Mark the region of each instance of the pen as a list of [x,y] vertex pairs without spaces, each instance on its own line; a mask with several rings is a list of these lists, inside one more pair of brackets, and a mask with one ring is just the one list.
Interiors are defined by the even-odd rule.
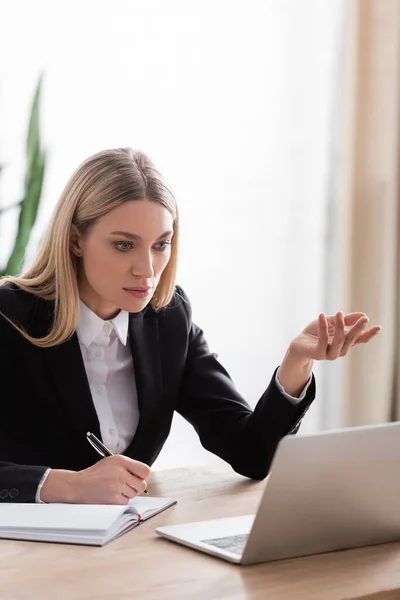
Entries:
[[[87,432],[86,436],[88,441],[97,452],[103,457],[114,456],[114,455],[92,432]],[[142,493],[148,494],[147,490],[143,490],[145,491]]]

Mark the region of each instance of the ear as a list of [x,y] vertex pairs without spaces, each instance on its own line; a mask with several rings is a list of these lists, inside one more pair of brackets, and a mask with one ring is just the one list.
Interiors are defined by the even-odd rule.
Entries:
[[71,229],[70,238],[70,249],[73,254],[77,256],[83,255],[82,254],[82,250],[80,246],[80,235],[78,230],[76,226],[72,225]]

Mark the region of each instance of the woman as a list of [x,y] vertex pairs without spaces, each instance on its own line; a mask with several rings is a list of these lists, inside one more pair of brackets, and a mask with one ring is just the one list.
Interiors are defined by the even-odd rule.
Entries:
[[[280,438],[296,431],[316,393],[312,370],[314,360],[333,360],[348,353],[352,345],[369,341],[381,327],[366,328],[369,319],[362,313],[327,317],[323,314],[294,340],[253,412],[241,397],[223,367],[210,352],[200,328],[191,321],[191,306],[182,289],[175,286],[179,222],[175,200],[162,178],[145,155],[126,149],[102,151],[86,160],[73,175],[62,194],[37,257],[29,271],[18,277],[6,277],[0,281],[0,357],[2,384],[0,422],[0,502],[20,502],[125,503],[146,489],[146,478],[169,433],[175,409],[194,426],[204,447],[227,461],[234,470],[250,478],[261,479],[266,476]],[[116,455],[100,459],[85,438],[90,430]]]

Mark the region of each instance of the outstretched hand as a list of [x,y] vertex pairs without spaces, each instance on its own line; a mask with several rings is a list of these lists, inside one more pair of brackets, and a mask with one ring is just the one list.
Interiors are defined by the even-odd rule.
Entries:
[[363,343],[367,343],[381,331],[381,326],[374,326],[366,329],[369,319],[365,313],[357,312],[344,315],[342,312],[338,312],[335,316],[327,316],[324,314],[320,314],[318,319],[309,324],[292,342],[290,346],[290,350],[293,354],[305,360],[335,360],[340,357],[344,357],[354,345]]

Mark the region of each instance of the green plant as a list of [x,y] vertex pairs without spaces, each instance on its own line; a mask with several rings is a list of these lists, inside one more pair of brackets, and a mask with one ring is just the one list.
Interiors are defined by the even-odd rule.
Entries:
[[37,215],[41,197],[45,168],[45,154],[41,146],[39,120],[40,122],[40,107],[41,97],[42,77],[41,75],[38,81],[33,100],[30,115],[26,146],[26,171],[24,183],[24,191],[23,198],[15,205],[9,206],[0,210],[0,216],[5,212],[16,206],[20,208],[17,234],[11,254],[4,269],[0,271],[0,276],[5,275],[15,275],[19,273],[23,266],[26,250]]

